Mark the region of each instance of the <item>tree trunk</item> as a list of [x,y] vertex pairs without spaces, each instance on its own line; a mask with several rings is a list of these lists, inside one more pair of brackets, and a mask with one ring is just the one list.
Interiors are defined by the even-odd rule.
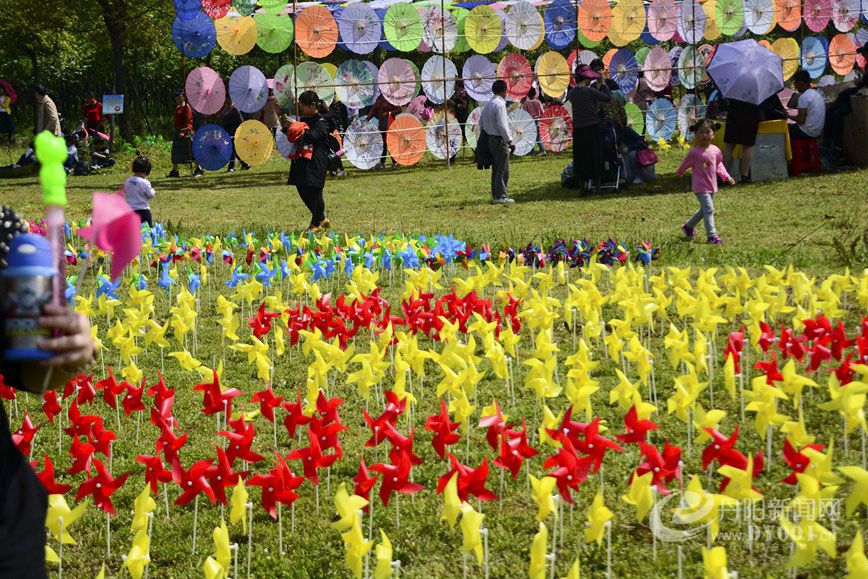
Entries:
[[127,89],[129,75],[126,57],[126,34],[125,25],[127,13],[127,7],[126,0],[98,0],[110,39],[112,47],[114,86],[114,94],[123,94],[125,98],[123,114],[117,116],[120,134],[126,140],[132,140],[132,135],[130,117],[135,109],[132,105],[130,96]]

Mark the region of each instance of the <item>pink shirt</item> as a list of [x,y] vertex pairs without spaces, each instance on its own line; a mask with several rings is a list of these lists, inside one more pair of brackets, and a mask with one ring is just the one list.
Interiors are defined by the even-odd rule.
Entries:
[[710,145],[706,148],[695,146],[691,148],[677,169],[677,175],[682,177],[688,169],[692,169],[692,188],[694,193],[714,193],[718,191],[717,177],[726,180],[731,179],[723,163],[723,156],[719,148],[714,145]]
[[535,99],[528,99],[523,103],[522,107],[532,118],[536,120],[540,118],[543,112],[543,105],[539,100]]

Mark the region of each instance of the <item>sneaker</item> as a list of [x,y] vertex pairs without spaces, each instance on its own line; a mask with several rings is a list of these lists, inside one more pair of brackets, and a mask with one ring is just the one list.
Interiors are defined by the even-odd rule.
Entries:
[[516,201],[515,200],[507,196],[503,196],[505,197],[497,197],[492,199],[491,203],[494,204],[512,204]]
[[740,178],[740,183],[747,184],[753,183],[752,182],[751,177],[748,175],[742,175]]
[[245,171],[250,169],[251,167],[249,164],[243,163],[241,165],[241,170],[243,170]]
[[341,169],[342,170],[337,171],[336,176],[339,177],[345,177],[347,174],[345,170]]
[[307,230],[308,235],[309,234],[317,234],[322,232],[323,228],[320,226],[309,226]]
[[320,230],[325,230],[330,228],[331,226],[330,220],[326,217],[319,225]]
[[707,238],[707,243],[709,244],[720,245],[724,243],[722,239],[718,236],[716,235]]
[[386,168],[384,163],[380,163],[375,166],[375,170],[385,170],[385,168]]
[[235,172],[235,168],[234,167],[230,167],[227,169],[227,173],[231,173]]
[[197,178],[202,176],[203,174],[204,176],[204,171],[200,169],[196,168],[198,169],[194,170],[193,177]]
[[177,178],[180,176],[178,171],[176,170],[172,170],[167,176],[167,178]]
[[692,239],[695,237],[695,233],[694,229],[690,227],[685,223],[681,227],[682,230],[688,239]]

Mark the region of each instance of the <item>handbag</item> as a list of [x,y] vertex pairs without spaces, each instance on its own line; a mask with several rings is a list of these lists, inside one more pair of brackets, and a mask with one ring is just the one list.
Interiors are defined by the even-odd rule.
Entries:
[[656,164],[659,160],[659,159],[655,152],[650,148],[647,148],[637,151],[636,156],[637,163],[643,167]]

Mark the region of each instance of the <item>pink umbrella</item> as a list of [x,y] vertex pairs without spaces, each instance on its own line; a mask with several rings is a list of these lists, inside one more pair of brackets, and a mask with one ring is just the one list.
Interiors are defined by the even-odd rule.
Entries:
[[192,108],[204,115],[212,115],[217,113],[224,104],[226,93],[224,84],[219,74],[211,68],[202,66],[194,69],[188,74],[185,85],[185,91],[189,102]]
[[663,48],[659,46],[654,46],[646,55],[643,65],[643,75],[646,80],[650,89],[657,92],[664,90],[669,84],[672,72],[669,53]]
[[833,0],[832,5],[832,15],[831,17],[836,29],[840,32],[849,32],[856,24],[859,18],[861,9],[859,0]]
[[822,32],[828,24],[831,17],[832,9],[832,5],[831,0],[805,0],[803,10],[803,16],[805,23],[810,30],[814,32]]
[[549,150],[557,153],[566,150],[572,142],[572,121],[569,112],[563,106],[557,105],[552,105],[545,110],[539,120],[540,137],[545,147]]
[[658,41],[667,41],[671,39],[676,32],[678,17],[678,10],[673,0],[653,0],[648,10],[648,14],[647,25],[649,33]]
[[396,106],[403,106],[409,103],[414,96],[417,81],[415,71],[412,65],[404,59],[398,58],[389,58],[383,63],[378,72],[378,85],[385,99]]
[[525,56],[519,53],[512,53],[503,58],[497,69],[498,77],[507,83],[507,96],[514,100],[519,100],[527,95],[532,86],[533,78],[533,71],[529,62]]
[[695,44],[702,39],[704,34],[707,23],[707,16],[701,4],[696,0],[683,0],[680,7],[680,13],[677,22],[677,31],[687,44]]

